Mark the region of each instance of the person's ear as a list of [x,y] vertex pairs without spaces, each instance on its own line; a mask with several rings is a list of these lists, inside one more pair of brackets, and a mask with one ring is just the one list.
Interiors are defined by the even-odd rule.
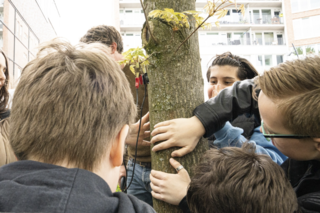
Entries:
[[112,166],[115,167],[121,166],[123,161],[124,148],[125,144],[125,140],[127,136],[129,129],[129,125],[124,125],[118,134],[116,138],[113,142],[110,152],[110,161]]
[[114,54],[117,50],[117,43],[116,42],[112,42],[111,46],[110,44],[111,50],[111,54]]
[[320,153],[320,138],[312,138],[313,140],[316,144],[316,148]]

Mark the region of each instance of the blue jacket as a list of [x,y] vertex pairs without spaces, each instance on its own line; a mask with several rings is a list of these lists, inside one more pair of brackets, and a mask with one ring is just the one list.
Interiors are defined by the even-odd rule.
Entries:
[[[215,133],[216,141],[215,139],[214,144],[217,148],[230,147],[241,147],[243,143],[247,141],[245,137],[241,135],[244,131],[240,128],[234,127],[229,123],[231,122],[226,122],[225,126],[220,130]],[[265,154],[271,157],[272,160],[279,165],[280,165],[288,158],[280,152],[272,143],[272,142],[267,140],[260,131],[260,126],[256,128],[255,128],[249,142],[255,144],[256,146],[256,153],[261,154]]]

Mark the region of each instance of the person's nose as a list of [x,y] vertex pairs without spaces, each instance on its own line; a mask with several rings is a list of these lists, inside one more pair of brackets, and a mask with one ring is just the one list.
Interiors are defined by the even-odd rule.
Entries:
[[222,90],[227,87],[222,84],[218,83],[216,87],[217,93],[217,94]]

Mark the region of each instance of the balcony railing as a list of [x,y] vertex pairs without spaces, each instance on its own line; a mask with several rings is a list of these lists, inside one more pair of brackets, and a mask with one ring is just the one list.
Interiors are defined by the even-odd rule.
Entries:
[[262,18],[258,17],[254,17],[254,22],[253,20],[252,24],[283,24],[283,22],[282,18],[274,16],[273,18],[271,15],[263,15]]
[[255,18],[253,22],[249,22],[247,17],[227,17],[223,18],[218,22],[223,25],[232,25],[249,24],[260,24],[258,25],[267,24],[283,24],[283,21],[277,17],[273,17],[273,18],[270,16],[264,16],[261,18]]
[[[228,45],[234,46],[241,45],[251,45],[251,39],[249,38],[241,38],[233,39],[229,38],[221,40],[217,39],[217,40],[208,39],[204,39],[200,37],[199,41],[201,47],[213,46]],[[270,39],[265,39],[263,43],[263,40],[260,38],[257,39],[252,41],[252,44],[253,46],[258,45],[272,45],[276,46],[285,45],[285,41],[281,38],[276,39],[278,40]]]
[[264,40],[264,44],[262,38],[258,38],[252,41],[254,42],[251,44],[256,45],[285,45],[285,40],[282,38],[277,38],[276,40],[272,38],[265,38]]

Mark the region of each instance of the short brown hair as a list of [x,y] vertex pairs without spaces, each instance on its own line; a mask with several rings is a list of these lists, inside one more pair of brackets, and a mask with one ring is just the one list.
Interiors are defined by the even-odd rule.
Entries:
[[270,69],[270,71],[267,71],[256,80],[257,88],[260,88],[266,96],[272,99],[277,100],[277,104],[284,116],[283,125],[294,134],[308,135],[314,137],[320,137],[320,127],[319,123],[320,117],[320,57],[316,56],[312,57],[308,57],[302,60],[288,61]]
[[238,69],[237,76],[240,80],[251,79],[258,75],[257,71],[254,67],[247,59],[234,55],[230,52],[226,52],[220,55],[217,54],[213,61],[212,62],[211,66],[208,68],[207,73],[207,77],[208,83],[210,80],[210,76],[211,72],[210,68],[214,66],[224,66],[228,65],[230,66],[237,67]]
[[43,45],[35,59],[28,63],[24,69],[14,95],[12,109],[10,134],[12,147],[19,160],[25,160],[31,157],[46,163],[56,164],[64,160],[75,165],[80,168],[92,171],[104,156],[107,149],[125,124],[131,124],[136,116],[136,109],[127,79],[116,62],[106,54],[107,46],[100,44],[81,44],[75,47],[64,41],[54,40]]
[[121,54],[123,51],[123,43],[122,38],[120,34],[114,27],[105,25],[101,25],[94,27],[87,31],[87,32],[80,40],[80,42],[87,43],[100,42],[108,46],[109,47],[114,41],[117,45],[117,51]]
[[1,54],[2,54],[5,59],[6,67],[6,69],[4,73],[6,77],[5,83],[4,84],[0,90],[0,113],[6,112],[9,99],[9,93],[8,89],[9,85],[9,68],[8,59],[5,53],[0,49]]
[[295,193],[282,168],[272,161],[270,156],[254,154],[255,146],[246,142],[242,148],[232,147],[228,147],[220,149],[212,149],[206,152],[201,161],[195,168],[195,174],[191,181],[187,194],[187,201],[192,213],[226,213],[250,213],[255,212],[268,213],[272,212],[283,213],[287,213],[296,211],[298,207],[297,200]]

